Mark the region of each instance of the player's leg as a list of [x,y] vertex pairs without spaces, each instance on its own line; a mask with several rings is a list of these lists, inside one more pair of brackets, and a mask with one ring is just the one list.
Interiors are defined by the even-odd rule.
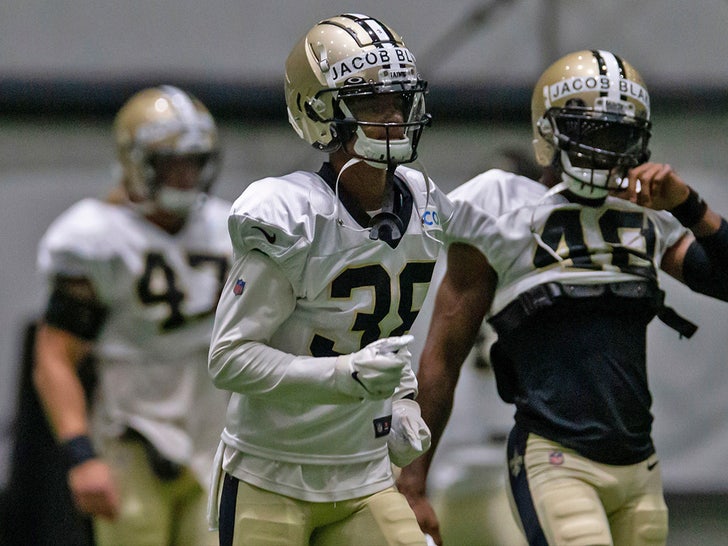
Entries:
[[[393,487],[370,496],[341,503],[326,503],[329,507],[319,506],[330,511],[331,523],[318,528],[312,536],[311,546],[340,546],[344,544],[348,546],[426,546],[425,538],[405,497]],[[339,514],[348,514],[343,520]],[[316,518],[322,521],[326,515]]]
[[306,503],[252,486],[225,473],[220,501],[219,522],[219,546],[308,546],[312,528],[311,524],[310,503]]
[[[557,545],[562,546],[613,546],[608,520],[595,485],[599,479],[595,474],[591,462],[573,452],[545,439],[514,428],[509,439],[508,449],[511,492],[517,514],[531,546]],[[596,474],[602,474],[598,468]]]
[[121,439],[113,439],[104,443],[104,458],[111,467],[120,491],[120,512],[118,518],[113,521],[100,518],[94,518],[94,533],[97,546],[116,546],[120,544],[133,544],[137,546],[156,546],[169,543],[169,532],[171,525],[171,514],[163,486],[151,469],[142,444],[136,441]]
[[618,510],[611,515],[609,519],[615,544],[628,544],[636,546],[662,546],[666,544],[668,532],[668,509],[664,500],[662,482],[657,456],[653,456],[645,461],[630,467],[632,472],[629,478],[629,482],[635,490],[629,500]]

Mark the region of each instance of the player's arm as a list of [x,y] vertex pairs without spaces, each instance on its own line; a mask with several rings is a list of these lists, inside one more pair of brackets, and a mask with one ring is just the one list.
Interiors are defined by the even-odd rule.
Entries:
[[402,381],[403,369],[409,364],[410,354],[405,349],[412,337],[387,338],[376,341],[356,353],[330,357],[315,357],[295,355],[273,348],[269,344],[272,337],[294,310],[296,303],[293,287],[279,266],[267,254],[251,249],[234,263],[216,311],[208,362],[208,371],[217,388],[253,396],[264,395],[270,398],[289,400],[304,396],[308,403],[336,404],[357,402],[362,399],[382,399],[390,397]]
[[431,462],[452,410],[454,393],[462,365],[470,350],[492,301],[497,279],[495,273],[482,253],[472,246],[456,243],[449,246],[447,271],[438,290],[430,326],[417,373],[419,392],[417,397],[423,417],[432,432],[432,448],[401,471],[398,481],[399,490],[405,495],[416,514],[422,530],[431,535],[437,544],[441,544],[437,519],[426,497],[426,481]]
[[635,187],[637,203],[656,210],[667,210],[690,231],[679,240],[664,254],[661,267],[664,271],[687,285],[694,291],[723,300],[728,302],[728,223],[716,212],[667,164],[647,163],[629,171],[630,187]]
[[77,372],[77,365],[88,356],[93,347],[93,343],[104,320],[106,310],[97,302],[90,282],[84,279],[59,277],[55,280],[44,317],[36,333],[33,379],[39,397],[61,449],[68,472],[68,479],[71,492],[78,508],[86,513],[114,518],[118,510],[118,495],[107,466],[97,456],[90,441],[85,392]]

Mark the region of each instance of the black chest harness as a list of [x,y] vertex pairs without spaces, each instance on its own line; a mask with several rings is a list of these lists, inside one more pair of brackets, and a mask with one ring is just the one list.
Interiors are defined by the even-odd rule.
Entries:
[[521,294],[488,320],[499,334],[505,334],[514,330],[525,320],[531,316],[566,300],[586,299],[603,300],[606,306],[610,302],[635,300],[642,302],[654,310],[654,314],[664,323],[678,332],[683,337],[690,338],[698,328],[695,324],[681,316],[673,309],[664,304],[665,293],[652,281],[625,281],[620,282],[593,284],[570,284],[550,282],[536,286]]

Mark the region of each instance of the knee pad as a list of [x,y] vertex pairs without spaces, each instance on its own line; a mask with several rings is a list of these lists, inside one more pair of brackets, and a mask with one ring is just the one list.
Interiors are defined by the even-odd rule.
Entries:
[[539,499],[536,508],[541,525],[550,544],[557,544],[561,546],[613,546],[609,525],[602,504],[592,490],[586,486],[568,485],[562,485],[547,492]]
[[[668,510],[661,495],[650,495],[641,499],[634,510],[633,516],[631,519],[631,527],[625,537],[626,543],[636,546],[660,546],[665,544],[667,540],[668,530]],[[615,530],[615,540],[617,533]]]

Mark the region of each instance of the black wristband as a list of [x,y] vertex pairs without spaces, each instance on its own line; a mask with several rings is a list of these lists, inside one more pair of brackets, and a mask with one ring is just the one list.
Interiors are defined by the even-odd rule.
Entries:
[[682,203],[668,211],[684,226],[690,228],[698,223],[703,217],[707,209],[707,204],[693,188],[689,187],[689,194],[687,199]]
[[62,442],[60,445],[64,464],[68,470],[98,456],[88,435],[79,435]]

